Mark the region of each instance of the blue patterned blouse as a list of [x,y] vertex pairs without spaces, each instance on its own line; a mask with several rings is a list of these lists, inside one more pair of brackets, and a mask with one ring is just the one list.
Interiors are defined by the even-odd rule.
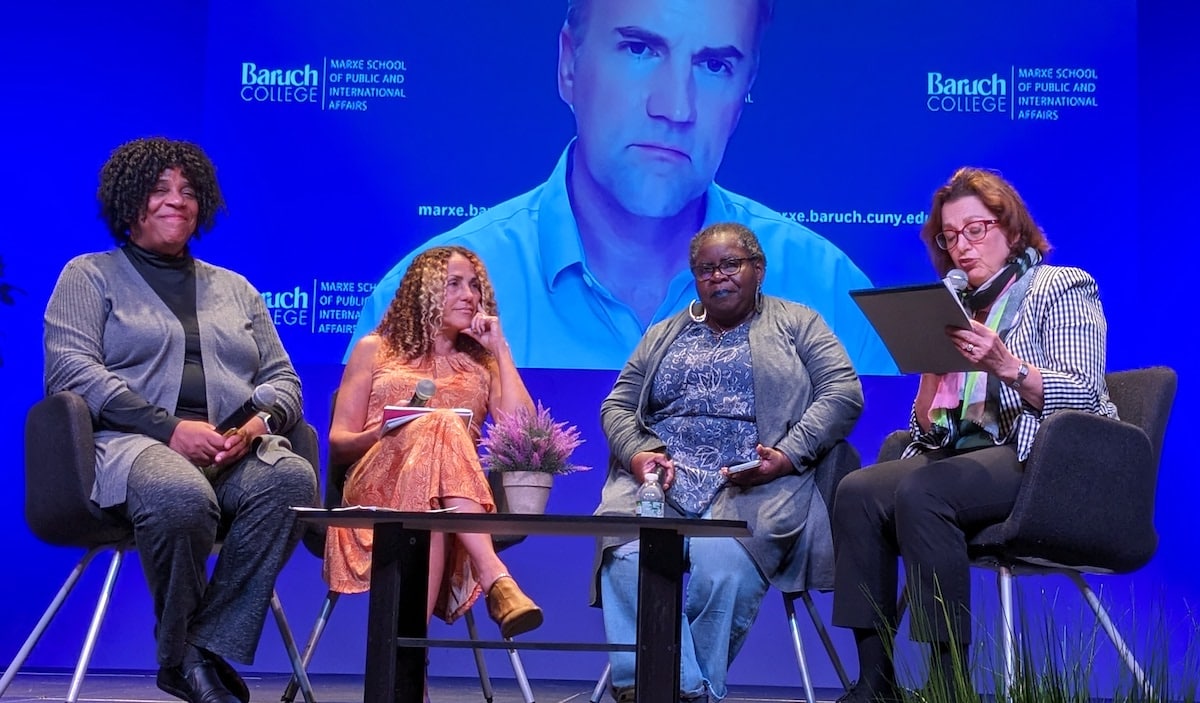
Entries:
[[726,481],[719,473],[720,468],[756,458],[755,448],[758,442],[748,321],[719,335],[705,324],[694,322],[687,326],[671,344],[653,378],[648,409],[649,428],[665,443],[676,470],[675,479],[666,498],[685,514],[701,516]]

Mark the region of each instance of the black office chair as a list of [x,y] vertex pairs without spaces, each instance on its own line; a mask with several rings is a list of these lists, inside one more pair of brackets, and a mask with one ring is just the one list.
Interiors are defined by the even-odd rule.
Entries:
[[[851,683],[821,617],[816,608],[808,589],[794,592],[781,592],[790,634],[807,701],[811,703],[817,703],[799,629],[795,606],[796,599],[802,600],[844,688],[849,690]],[[840,441],[828,450],[814,469],[814,478],[827,510],[831,511],[833,498],[838,484],[845,475],[861,467],[860,455],[848,441]],[[600,703],[611,677],[611,664],[607,664],[592,693],[588,703]],[[823,593],[831,589],[817,589]]]
[[[330,618],[333,610],[341,594],[329,589],[300,659],[300,666],[305,669],[309,665]],[[343,490],[350,465],[328,462],[324,494],[324,505],[329,509],[343,506]],[[525,703],[534,703],[534,696],[517,649],[507,649],[515,678]],[[312,554],[320,559],[324,559],[326,531],[324,527],[313,526],[304,535],[303,542]],[[494,692],[482,650],[474,648],[473,652],[483,694],[487,703],[493,703]],[[492,471],[488,479],[498,514],[509,512],[500,474]],[[523,541],[526,537],[522,535],[492,535],[494,549],[498,553]],[[479,640],[473,609],[468,609],[463,617],[471,640]],[[281,703],[293,703],[298,688],[297,678],[293,676],[281,697]],[[335,390],[330,403],[331,415],[336,405],[337,395]]]
[[[110,563],[65,700],[72,703],[77,700],[124,557],[134,548],[132,527],[121,518],[96,506],[90,499],[95,473],[95,454],[92,423],[89,411],[81,396],[65,391],[45,397],[31,408],[27,415],[25,429],[25,509],[27,524],[37,537],[54,546],[79,547],[87,550],[73,569],[0,680],[0,697],[4,693],[94,557],[105,551],[113,551]],[[306,702],[312,703],[311,689],[300,663],[300,657],[277,595],[273,593],[271,606],[294,671],[302,678]],[[319,451],[315,431],[306,422],[299,422],[288,436],[295,451],[316,466]]]
[[[1120,635],[1098,597],[1081,575],[1130,573],[1147,564],[1157,549],[1158,538],[1153,521],[1158,469],[1164,437],[1177,386],[1177,374],[1167,366],[1109,373],[1106,379],[1112,402],[1117,406],[1120,421],[1078,411],[1062,411],[1043,420],[1025,466],[1025,475],[1013,509],[1006,521],[987,527],[969,538],[968,551],[974,566],[996,570],[1002,610],[1005,684],[1010,689],[1015,681],[1016,652],[1011,580],[1018,575],[1062,574],[1074,581],[1141,689],[1153,700],[1153,692],[1143,670]],[[898,458],[909,441],[908,431],[896,431],[887,437],[878,457],[881,462]]]

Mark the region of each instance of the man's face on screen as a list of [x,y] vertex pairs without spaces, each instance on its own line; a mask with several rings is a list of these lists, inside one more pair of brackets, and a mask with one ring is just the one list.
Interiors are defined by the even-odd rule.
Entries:
[[562,96],[576,114],[578,138],[574,168],[581,169],[630,213],[653,218],[677,215],[687,203],[701,196],[713,179],[742,108],[755,71],[757,0],[594,0],[589,6],[580,41],[574,44],[565,32],[560,39],[559,87]]

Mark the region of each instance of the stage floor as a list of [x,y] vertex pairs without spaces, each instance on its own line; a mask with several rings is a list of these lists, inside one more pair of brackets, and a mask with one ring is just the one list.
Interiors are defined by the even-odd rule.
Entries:
[[[84,682],[79,701],[111,703],[179,703],[177,699],[156,688],[154,672],[90,672]],[[25,703],[64,699],[69,688],[70,672],[20,673],[4,695],[4,703]],[[317,703],[362,703],[362,676],[343,675],[316,675],[311,678]],[[587,703],[595,682],[535,680],[530,683],[537,703]],[[430,695],[431,703],[484,703],[478,678],[432,678]],[[778,703],[804,701],[803,688],[733,686],[724,703]],[[244,677],[250,687],[252,703],[274,703],[279,700],[289,678],[286,674],[251,674]],[[523,703],[519,690],[512,679],[493,678],[494,703]],[[817,689],[816,693],[819,703],[832,702],[841,694],[841,690]],[[613,700],[606,694],[602,700],[609,703]]]

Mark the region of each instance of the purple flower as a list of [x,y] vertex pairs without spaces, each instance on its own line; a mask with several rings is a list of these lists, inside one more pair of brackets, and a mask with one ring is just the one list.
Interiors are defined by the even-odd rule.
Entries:
[[572,464],[568,461],[573,451],[583,442],[576,427],[563,422],[554,422],[547,408],[543,407],[539,401],[535,410],[524,408],[510,414],[502,414],[485,426],[485,435],[479,444],[483,450],[482,463],[486,469],[497,471],[536,471],[554,474],[566,474],[591,468]]

